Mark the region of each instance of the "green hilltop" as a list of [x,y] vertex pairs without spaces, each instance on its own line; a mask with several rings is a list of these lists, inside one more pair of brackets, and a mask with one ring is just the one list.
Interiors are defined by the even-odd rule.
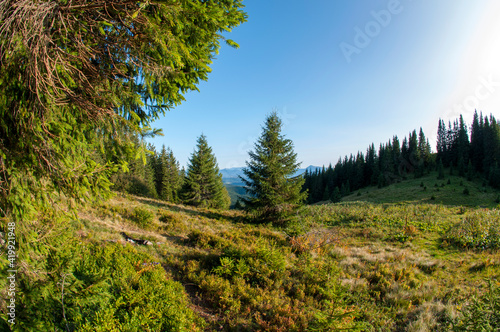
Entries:
[[492,208],[497,206],[500,202],[500,191],[489,186],[482,179],[467,180],[467,178],[456,175],[449,175],[449,169],[445,169],[445,179],[438,179],[438,172],[432,172],[416,179],[412,176],[408,179],[400,181],[385,187],[379,188],[376,186],[372,186],[360,189],[343,198],[342,202],[362,201],[376,203],[391,203],[404,202],[434,204],[440,204],[450,206],[470,206],[487,207]]

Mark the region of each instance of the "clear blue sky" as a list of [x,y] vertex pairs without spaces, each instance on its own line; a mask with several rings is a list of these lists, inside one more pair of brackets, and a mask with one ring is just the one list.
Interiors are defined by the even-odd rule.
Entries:
[[496,0],[399,0],[317,0],[313,1],[283,0],[255,0],[245,2],[248,21],[226,36],[240,44],[239,50],[223,46],[213,65],[208,81],[199,85],[200,92],[187,93],[185,102],[154,123],[154,127],[163,129],[165,135],[149,140],[159,148],[164,144],[170,147],[181,164],[185,166],[195,146],[197,137],[204,132],[216,155],[220,168],[243,166],[268,114],[275,108],[285,121],[284,134],[294,141],[295,149],[303,166],[335,163],[339,157],[364,150],[373,142],[377,146],[397,134],[401,139],[410,131],[422,127],[434,146],[438,118],[453,119],[461,112],[469,124],[474,108],[499,116],[500,107],[500,2]]

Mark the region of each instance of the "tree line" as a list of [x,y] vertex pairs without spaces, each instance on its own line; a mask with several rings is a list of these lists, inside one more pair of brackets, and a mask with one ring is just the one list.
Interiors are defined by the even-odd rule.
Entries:
[[[181,168],[171,149],[163,145],[159,153],[153,144],[148,144],[146,155],[144,159],[133,156],[128,160],[128,169],[124,172],[116,174],[111,179],[114,184],[114,189],[136,195],[159,199],[173,203],[183,203],[199,207],[227,209],[230,204],[230,199],[222,180],[222,175],[220,174],[216,158],[204,135],[200,135],[197,141],[197,145],[188,162],[187,169]],[[136,138],[135,144],[144,146],[145,142]]]
[[456,120],[446,126],[443,120],[439,118],[437,141],[437,153],[432,153],[430,144],[421,127],[418,133],[414,130],[400,142],[399,138],[395,136],[385,144],[380,144],[377,152],[373,143],[367,148],[366,153],[358,152],[356,156],[352,155],[339,159],[335,166],[330,165],[319,170],[304,173],[305,181],[303,190],[308,192],[307,202],[311,204],[317,202],[330,200],[334,202],[340,201],[342,197],[367,186],[374,186],[383,187],[411,176],[419,177],[437,170],[442,177],[444,167],[456,168],[459,175],[471,178],[481,176],[493,187],[500,188],[500,169],[498,163],[500,159],[500,132],[499,125],[492,114],[488,117],[475,112],[472,125],[468,128],[462,115]]
[[[159,153],[152,144],[147,146],[147,153],[143,159],[131,155],[126,172],[115,175],[112,179],[116,190],[158,199],[174,203],[181,203],[206,208],[227,209],[230,205],[230,198],[222,180],[216,158],[204,135],[200,135],[196,147],[188,162],[187,170],[181,169],[170,148],[163,147]],[[262,134],[256,143],[254,151],[250,151],[242,179],[247,195],[238,200],[238,206],[250,212],[256,221],[262,222],[270,221],[276,224],[283,224],[291,212],[295,211],[305,200],[307,193],[302,191],[304,180],[303,176],[293,176],[301,166],[293,149],[293,143],[281,133],[282,121],[274,111],[266,119]],[[136,146],[146,146],[145,142],[136,138],[135,142]]]

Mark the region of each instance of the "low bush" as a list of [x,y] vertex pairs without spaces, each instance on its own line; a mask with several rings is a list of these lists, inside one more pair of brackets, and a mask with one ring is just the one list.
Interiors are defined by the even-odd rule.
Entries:
[[[46,261],[47,271],[58,272],[39,277],[34,285],[20,283],[16,300],[16,324],[13,331],[200,331],[204,323],[189,307],[189,301],[182,285],[168,278],[162,266],[149,254],[141,253],[129,245],[111,244],[103,245],[70,241],[57,248],[51,249]],[[63,254],[69,246],[72,256]]]
[[443,237],[444,241],[454,244],[461,248],[488,249],[500,249],[500,215],[499,211],[493,210],[491,211],[477,211],[467,215],[458,223],[449,229]]
[[154,218],[154,216],[153,212],[141,207],[135,207],[132,213],[131,218],[136,224],[143,228],[150,228]]

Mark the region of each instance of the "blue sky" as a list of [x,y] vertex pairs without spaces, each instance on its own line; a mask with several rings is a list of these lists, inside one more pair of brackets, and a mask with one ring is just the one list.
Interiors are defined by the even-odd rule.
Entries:
[[185,166],[194,149],[197,137],[204,132],[215,153],[220,168],[244,166],[250,149],[260,135],[265,116],[275,109],[285,122],[284,134],[293,141],[302,166],[335,163],[339,157],[365,150],[368,144],[386,142],[394,135],[406,136],[409,131],[422,127],[434,147],[438,119],[455,119],[461,112],[469,124],[474,108],[499,116],[500,107],[500,3],[496,0],[438,0],[316,0],[312,1],[284,0],[244,1],[249,20],[226,36],[240,44],[239,50],[223,46],[213,63],[209,80],[199,85],[200,92],[186,93],[186,101],[152,124],[163,129],[164,135],[149,140],[159,148],[164,144],[170,147],[181,164]]

